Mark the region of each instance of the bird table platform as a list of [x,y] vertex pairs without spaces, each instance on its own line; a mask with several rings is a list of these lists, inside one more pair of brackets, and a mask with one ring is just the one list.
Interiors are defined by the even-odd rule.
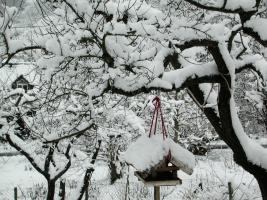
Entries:
[[173,186],[182,184],[182,180],[177,176],[177,172],[179,169],[178,167],[171,165],[173,166],[167,166],[166,167],[165,162],[162,166],[156,169],[151,170],[151,173],[146,173],[137,171],[134,173],[136,177],[146,185],[151,186]]

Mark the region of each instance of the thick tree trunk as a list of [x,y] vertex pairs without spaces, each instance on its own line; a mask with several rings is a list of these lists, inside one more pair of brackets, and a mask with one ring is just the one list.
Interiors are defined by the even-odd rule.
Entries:
[[238,154],[240,155],[234,153],[234,159],[237,164],[241,166],[245,170],[253,175],[257,181],[260,189],[262,198],[263,200],[267,200],[267,170],[257,165],[255,165],[248,161],[246,157],[241,154]]
[[55,188],[55,181],[53,180],[48,180],[48,189],[47,196],[47,200],[54,200]]
[[263,200],[267,200],[267,171],[263,168],[250,162],[247,157],[245,149],[248,148],[253,148],[253,146],[242,146],[242,145],[235,128],[236,128],[233,120],[232,112],[236,112],[231,109],[231,98],[233,98],[232,90],[234,89],[232,85],[233,84],[231,74],[228,69],[228,67],[224,59],[224,57],[219,46],[214,48],[208,48],[213,57],[218,67],[219,71],[224,78],[224,81],[220,84],[220,88],[218,96],[218,108],[220,119],[220,124],[222,128],[223,132],[218,132],[218,133],[232,150],[233,150],[235,162],[238,164],[255,177],[258,182],[261,192]]
[[[202,107],[206,103],[205,101],[203,92],[198,85],[192,85],[188,87],[189,94],[192,98],[197,104],[204,112],[206,116],[211,123],[222,140],[233,150],[235,162],[246,170],[254,176],[258,182],[261,191],[261,195],[263,200],[267,200],[267,171],[259,166],[254,165],[248,161],[244,150],[233,128],[232,119],[230,108],[231,88],[231,77],[223,57],[218,47],[216,46],[210,46],[209,51],[212,55],[218,67],[220,73],[223,78],[220,82],[220,88],[218,97],[219,101],[218,104],[219,116],[215,109],[211,107]],[[169,60],[163,65],[167,66],[167,64],[171,63],[175,69],[179,69],[181,67],[179,63],[173,63]],[[179,61],[177,58],[173,56],[173,60]]]
[[267,172],[264,172],[266,173],[259,176],[255,176],[255,177],[258,182],[261,192],[262,198],[263,200],[267,200]]

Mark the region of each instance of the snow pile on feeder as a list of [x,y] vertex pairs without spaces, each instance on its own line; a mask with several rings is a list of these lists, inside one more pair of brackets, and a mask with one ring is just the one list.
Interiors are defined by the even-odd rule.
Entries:
[[193,154],[179,145],[169,138],[163,139],[161,134],[157,134],[150,137],[150,138],[146,136],[142,136],[138,138],[136,142],[132,143],[128,148],[124,155],[124,158],[127,163],[131,165],[137,170],[143,172],[148,171],[161,163],[165,161],[169,154],[169,150],[171,153],[171,157],[170,162],[185,172],[190,175],[192,174],[195,163],[195,158]]
[[[142,136],[129,146],[124,155],[124,159],[128,164],[133,166],[137,171],[135,174],[138,178],[146,184],[155,186],[168,185],[168,186],[173,185],[181,184],[182,182],[177,176],[177,171],[180,169],[186,173],[190,175],[193,173],[193,169],[195,165],[195,158],[193,154],[176,143],[172,139],[167,136],[167,132],[164,123],[163,115],[161,109],[160,99],[157,96],[153,101],[155,108],[152,120],[149,136]],[[156,134],[156,132],[158,117],[162,118],[161,119],[162,134]]]

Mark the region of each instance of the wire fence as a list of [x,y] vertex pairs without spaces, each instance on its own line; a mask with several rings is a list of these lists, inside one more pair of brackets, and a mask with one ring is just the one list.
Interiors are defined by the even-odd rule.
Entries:
[[[204,199],[211,200],[261,200],[261,195],[256,180],[242,169],[235,164],[232,158],[232,154],[230,150],[215,150],[205,158],[203,157],[197,157],[198,162],[193,176],[185,176],[178,171],[178,175],[182,180],[184,184],[173,187],[161,187],[161,200],[200,200]],[[0,200],[12,200],[17,198],[19,200],[41,200],[46,199],[47,188],[45,180],[40,181],[37,173],[33,179],[25,177],[30,176],[35,172],[30,169],[22,156],[12,156],[10,157],[1,157],[0,164],[0,169],[2,172],[2,177],[0,177]],[[109,182],[109,177],[96,181],[91,182],[88,193],[89,195],[88,200],[146,200],[153,199],[153,188],[145,186],[143,183],[137,181],[133,176],[129,175],[129,182],[126,177],[117,181],[111,186]],[[78,199],[72,196],[81,188],[80,183],[84,178],[74,170],[72,176],[65,177],[66,193],[66,200],[73,200]],[[5,179],[7,171],[13,177],[8,181],[1,181]],[[57,183],[55,196],[59,194],[59,180]],[[12,175],[13,170],[16,170],[16,175]],[[14,188],[17,188],[17,196]],[[17,166],[11,169],[9,167]],[[20,175],[20,173],[26,173]]]
[[[189,187],[183,187],[179,186],[175,187],[161,187],[161,200],[170,200],[174,199],[185,200],[198,200],[202,199],[217,200],[247,200],[256,199],[260,200],[261,198],[259,193],[251,193],[252,189],[244,188],[240,187],[240,188],[233,187],[231,182],[229,182],[224,185],[220,185],[217,183],[211,182],[208,184],[202,180],[201,184],[197,181],[191,182]],[[153,199],[153,187],[148,187],[138,182],[129,182],[128,186],[125,181],[120,181],[113,185],[109,185],[108,183],[91,183],[90,187],[89,187],[87,200],[100,200],[104,199],[117,200],[142,200]],[[46,186],[42,184],[37,184],[32,187],[24,188],[17,186],[12,189],[0,190],[0,200],[42,200],[46,199]],[[75,200],[76,198],[72,195],[78,192],[77,182],[66,182],[66,192],[65,199]],[[55,199],[58,199],[59,191],[60,190],[56,190]]]
[[19,186],[17,186],[13,188],[13,190],[9,188],[3,189],[0,190],[0,199],[3,200],[42,200],[46,198],[46,190],[45,186],[36,185],[33,187],[26,188]]

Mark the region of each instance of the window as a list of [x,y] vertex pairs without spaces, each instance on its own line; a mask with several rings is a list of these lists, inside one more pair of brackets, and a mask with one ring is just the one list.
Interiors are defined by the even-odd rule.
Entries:
[[28,87],[28,84],[24,83],[17,83],[17,88],[23,88],[26,92],[29,88]]
[[19,77],[13,82],[11,87],[13,88],[11,89],[21,88],[25,90],[26,93],[27,91],[33,89],[33,85],[29,84],[29,82],[22,76]]

